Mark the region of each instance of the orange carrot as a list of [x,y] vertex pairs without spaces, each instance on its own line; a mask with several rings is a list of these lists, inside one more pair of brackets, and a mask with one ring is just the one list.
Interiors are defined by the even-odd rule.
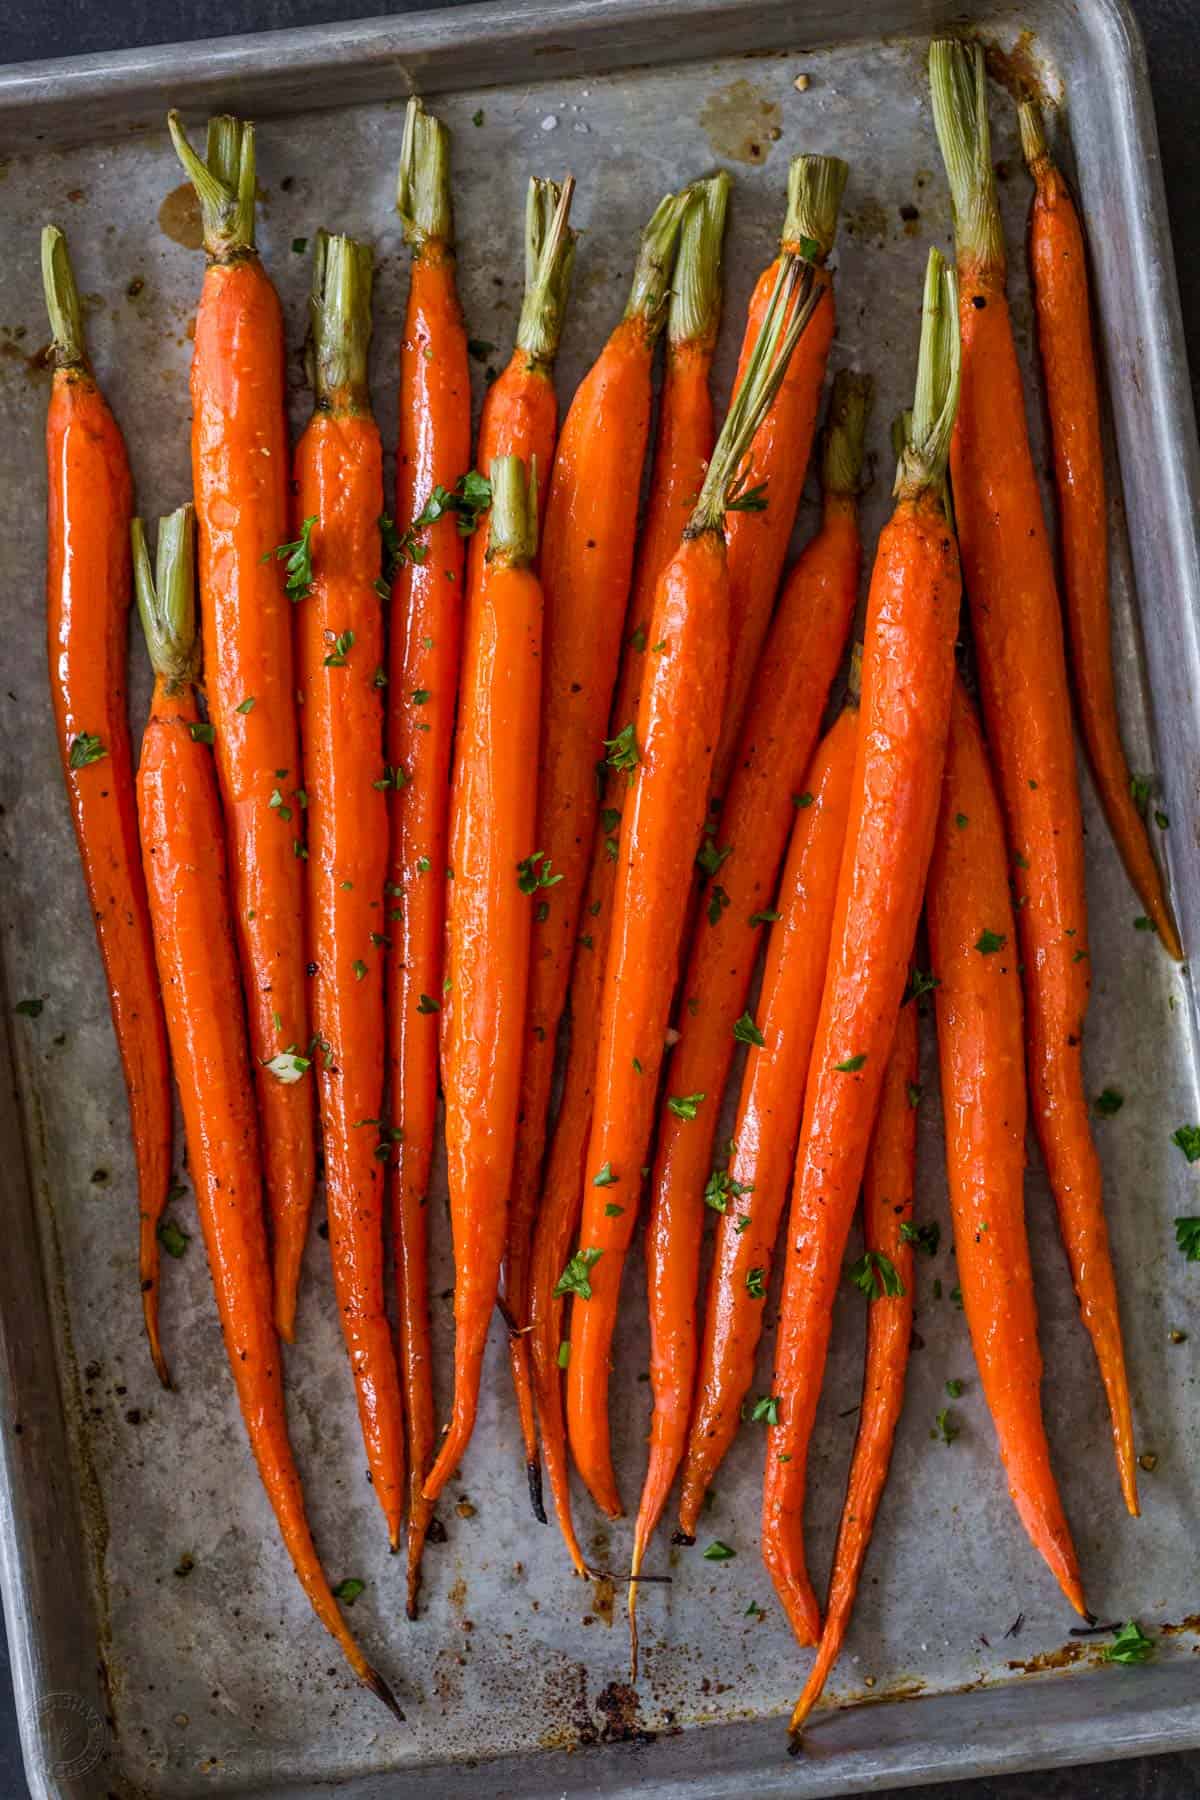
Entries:
[[286,1548],[314,1610],[360,1680],[401,1720],[404,1716],[384,1681],[367,1661],[341,1616],[313,1543],[287,1431],[279,1342],[272,1316],[271,1267],[263,1214],[259,1135],[248,1055],[218,791],[209,749],[212,733],[199,719],[194,688],[199,676],[194,613],[192,508],[186,506],[160,523],[155,581],[140,520],[133,522],[134,563],[139,607],[155,673],[155,690],[137,777],[139,822],[154,941],[194,1183],[226,1350],[250,1444]]
[[531,567],[536,549],[536,484],[517,457],[503,457],[491,464],[492,507],[488,556],[475,615],[467,622],[451,800],[451,855],[447,921],[449,1008],[443,1052],[448,1177],[455,1260],[455,1386],[451,1425],[424,1487],[425,1496],[434,1500],[461,1460],[473,1429],[486,1339],[499,1283],[520,1084],[521,1026],[527,986],[532,915],[546,863],[534,845],[536,760],[541,689],[542,589]]
[[579,1249],[560,1278],[559,1289],[575,1293],[567,1384],[568,1433],[576,1464],[597,1503],[612,1516],[621,1511],[609,1452],[608,1365],[624,1258],[632,1233],[650,1133],[678,951],[690,887],[690,866],[699,844],[728,660],[728,587],[723,528],[735,473],[820,296],[813,289],[811,269],[789,255],[784,261],[755,356],[725,423],[682,544],[659,578],[649,632],[649,650],[637,715],[609,741],[609,763],[629,776],[619,840],[617,881],[605,977],[594,1111],[587,1155]]
[[819,747],[797,798],[799,804],[776,907],[780,918],[769,934],[758,1013],[764,1045],[747,1060],[733,1136],[734,1148],[727,1171],[716,1170],[704,1189],[704,1201],[719,1217],[679,1510],[680,1537],[692,1542],[705,1496],[737,1432],[741,1407],[752,1385],[763,1307],[748,1293],[747,1274],[759,1267],[767,1287],[801,1121],[806,1071],[818,1017],[848,813],[857,738],[858,699],[856,691]]
[[[569,177],[560,185],[547,179],[531,178],[527,194],[525,226],[525,288],[514,348],[508,364],[487,390],[480,417],[476,455],[477,467],[486,471],[497,457],[515,455],[537,473],[540,542],[556,442],[558,417],[554,373],[574,264],[576,233],[568,226],[575,181]],[[467,577],[468,611],[482,579],[488,539],[488,520],[484,516],[470,543]]]
[[[578,1224],[599,1031],[600,1007],[615,884],[621,791],[609,779],[594,840],[580,936],[574,953],[568,1004],[572,1040],[560,1108],[546,1157],[530,1262],[529,1345],[542,1448],[560,1524],[576,1572],[587,1572],[572,1525],[560,1362],[564,1300],[553,1291],[566,1262]],[[715,432],[709,380],[721,307],[721,248],[729,179],[722,173],[696,185],[703,199],[684,216],[666,330],[666,354],[654,464],[626,620],[624,645],[611,717],[614,735],[636,712],[657,579],[678,548],[712,451]],[[519,1137],[516,1188],[523,1176]]]
[[1083,230],[1067,183],[1048,153],[1037,105],[1028,101],[1019,106],[1023,151],[1036,187],[1029,220],[1029,249],[1038,334],[1053,449],[1059,510],[1062,583],[1080,720],[1100,799],[1131,882],[1170,956],[1182,961],[1180,938],[1138,805],[1121,740],[1113,677],[1108,558],[1108,509],[1100,421],[1100,401]]
[[1013,1503],[1026,1530],[1078,1613],[1085,1613],[1077,1559],[1051,1466],[1040,1402],[1042,1367],[1023,1195],[1027,1104],[1021,995],[1003,823],[980,730],[960,682],[954,693],[937,837],[929,874],[926,907],[935,989],[948,1178],[963,1304]]
[[[303,907],[303,830],[271,801],[278,792],[293,809],[300,776],[290,604],[306,591],[309,527],[289,546],[288,451],[285,411],[283,323],[279,300],[254,248],[255,127],[226,116],[209,121],[206,162],[194,155],[173,112],[168,119],[172,140],[199,197],[208,261],[197,317],[192,368],[192,467],[198,524],[206,681],[234,885],[236,925],[257,1081],[267,1196],[273,1232],[275,1312],[281,1334],[290,1342],[314,1181],[313,1092],[307,1074],[281,1080],[277,1058],[308,1042]],[[276,553],[287,551],[286,590]]]
[[983,49],[940,40],[930,50],[934,116],[954,202],[963,348],[962,404],[951,455],[954,498],[978,662],[984,717],[1007,821],[1025,981],[1027,1059],[1033,1115],[1085,1324],[1092,1338],[1108,1400],[1118,1469],[1127,1509],[1137,1513],[1136,1461],[1115,1281],[1104,1214],[1101,1171],[1091,1135],[1082,1071],[1082,1035],[1090,984],[1082,828],[1061,618],[1051,554],[1028,438],[1021,381],[1005,292],[1005,256],[992,172]]
[[[838,211],[848,172],[847,164],[834,157],[804,155],[796,157],[789,168],[787,210],[781,241],[781,253],[797,253],[812,261],[818,286],[829,291],[827,303],[819,309],[794,359],[779,395],[752,445],[744,475],[748,486],[765,487],[765,509],[734,513],[727,524],[728,563],[731,589],[731,653],[728,695],[713,767],[713,795],[717,802],[725,795],[742,731],[747,697],[769,623],[806,473],[817,419],[826,365],[836,326],[832,276],[823,268],[836,234]],[[780,265],[777,258],[760,276],[751,299],[736,382],[741,382]]]
[[42,235],[43,278],[52,331],[55,369],[46,429],[48,488],[47,537],[47,642],[56,730],[68,798],[109,994],[109,1002],[127,1090],[138,1178],[139,1271],[144,1321],[152,1360],[164,1388],[172,1385],[160,1342],[158,1318],[159,1254],[157,1232],[170,1180],[173,1126],[166,1030],[158,990],[145,884],[138,849],[135,792],[126,704],[127,618],[130,600],[129,523],[132,511],[132,489],[125,444],[87,360],[78,296],[62,232],[48,225]]
[[[379,582],[382,451],[366,384],[371,323],[372,252],[354,239],[321,233],[315,243],[309,358],[316,405],[295,453],[296,517],[310,520],[311,585],[296,614],[296,654],[308,831],[308,913],[315,1056],[322,1127],[331,1260],[338,1311],[355,1380],[360,1420],[374,1494],[384,1512],[392,1548],[398,1548],[404,1501],[404,1425],[399,1380],[384,1299],[383,1205],[388,1138],[380,1138],[383,1097],[385,921],[383,891],[387,860],[387,803],[381,780],[383,707],[379,682],[384,648]],[[291,811],[279,789],[277,811]]]
[[[773,1391],[779,1402],[779,1421],[768,1430],[762,1530],[764,1559],[799,1641],[814,1642],[820,1619],[804,1562],[803,1517],[807,1452],[824,1372],[834,1299],[905,982],[932,846],[949,713],[960,591],[957,551],[943,500],[945,465],[957,402],[959,341],[954,277],[930,251],[913,417],[896,480],[897,506],[879,541],[870,590],[864,643],[861,718],[846,844],[840,872],[830,954],[808,1079],[791,1206]],[[764,1270],[750,1270],[746,1284],[753,1297],[765,1298]]]
[[[446,890],[440,875],[448,862],[449,778],[461,645],[466,541],[449,509],[427,527],[399,563],[393,587],[387,754],[391,768],[391,863],[385,932],[394,947],[388,962],[389,1116],[393,1142],[391,1173],[400,1345],[408,1442],[408,1615],[415,1616],[422,1553],[433,1509],[422,1493],[436,1446],[428,1286],[427,1199],[436,1134],[439,1008],[443,987]],[[453,490],[470,463],[470,388],[465,327],[457,293],[449,173],[449,131],[414,98],[408,104],[396,202],[413,257],[407,314],[400,354],[400,400],[396,516],[402,528],[423,515],[437,489]]]
[[653,353],[666,317],[680,223],[694,199],[691,191],[662,200],[644,232],[625,314],[575,394],[556,449],[540,566],[546,605],[544,682],[538,780],[537,847],[543,852],[530,972],[516,1158],[511,1184],[503,1296],[510,1323],[513,1368],[521,1407],[525,1457],[535,1515],[544,1521],[527,1352],[521,1335],[527,1323],[530,1243],[559,1021],[566,998],[598,806],[595,769],[603,751],[632,571],[637,521],[636,506],[613,504],[623,485],[637,490],[648,437]]
[[824,465],[825,510],[822,528],[806,548],[788,581],[765,645],[728,795],[699,859],[710,878],[707,905],[695,931],[683,985],[678,1038],[668,1063],[666,1112],[660,1123],[646,1236],[652,1395],[650,1453],[635,1535],[631,1570],[636,1578],[685,1449],[697,1357],[696,1294],[704,1210],[703,1198],[722,1098],[736,1045],[732,1028],[745,1008],[763,925],[770,923],[779,869],[796,812],[795,800],[816,743],[830,685],[840,662],[855,609],[861,558],[856,509],[869,390],[867,378],[843,370],[835,383]]
[[851,1273],[869,1300],[863,1391],[855,1443],[834,1556],[824,1625],[813,1666],[789,1723],[793,1737],[798,1736],[842,1648],[888,1472],[895,1434],[903,1405],[914,1306],[913,1251],[910,1240],[916,1160],[916,1114],[913,1096],[918,1076],[918,1024],[915,1004],[901,1007],[884,1080],[863,1183],[864,1256]]

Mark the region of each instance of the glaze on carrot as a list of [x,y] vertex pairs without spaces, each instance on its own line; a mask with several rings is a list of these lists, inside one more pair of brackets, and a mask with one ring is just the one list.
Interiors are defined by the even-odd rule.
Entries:
[[904,1227],[911,1227],[916,1164],[916,1113],[913,1097],[918,1075],[918,1029],[916,1005],[906,1005],[899,1012],[865,1169],[862,1198],[865,1256],[855,1274],[869,1301],[863,1387],[856,1436],[831,1573],[825,1619],[813,1666],[792,1715],[789,1730],[797,1738],[843,1646],[885,1484],[904,1399],[914,1305],[914,1252]]
[[679,1506],[679,1536],[693,1542],[704,1499],[739,1427],[742,1405],[751,1388],[763,1319],[763,1304],[747,1290],[747,1273],[757,1267],[767,1288],[794,1160],[804,1098],[804,1083],[819,1011],[848,813],[857,739],[858,698],[856,690],[823,740],[796,796],[796,817],[768,940],[757,1018],[764,1044],[748,1056],[733,1134],[734,1149],[726,1170],[714,1169],[703,1199],[719,1216]]
[[476,608],[465,637],[451,801],[451,836],[447,912],[447,974],[449,1006],[443,1049],[447,1161],[454,1254],[455,1382],[451,1424],[424,1487],[426,1498],[434,1500],[461,1460],[473,1429],[487,1333],[498,1290],[516,1126],[531,926],[545,864],[535,840],[535,779],[542,677],[542,588],[532,567],[536,544],[536,481],[517,457],[503,457],[491,463],[492,501],[488,557]]
[[[404,1507],[404,1426],[400,1387],[384,1296],[383,1208],[389,1133],[381,1125],[384,1085],[384,962],[388,939],[383,894],[387,863],[387,799],[382,784],[384,618],[379,592],[382,449],[366,382],[371,327],[372,254],[368,245],[321,231],[315,240],[309,354],[315,408],[295,454],[295,517],[310,520],[311,585],[296,611],[296,654],[307,821],[307,901],[315,1064],[321,1117],[330,1252],[337,1306],[355,1383],[360,1421],[374,1495],[384,1513],[392,1549],[398,1548]],[[291,810],[280,787],[278,811]]]
[[[567,1009],[572,1029],[562,1097],[542,1171],[530,1262],[529,1353],[543,1453],[561,1529],[577,1574],[588,1573],[572,1524],[560,1355],[570,1355],[561,1333],[565,1300],[554,1293],[577,1229],[599,1032],[600,1004],[611,920],[623,779],[606,769],[604,801],[593,841],[591,866],[573,962]],[[710,379],[721,309],[723,236],[730,178],[721,173],[695,185],[698,201],[684,216],[667,319],[665,367],[659,403],[657,440],[644,522],[636,556],[611,724],[613,735],[635,715],[658,576],[677,550],[711,456],[715,434]]]
[[128,1097],[138,1183],[139,1273],[143,1314],[150,1354],[163,1387],[172,1385],[161,1345],[158,1320],[159,1252],[157,1233],[170,1181],[173,1125],[166,1029],[157,981],[147,899],[138,846],[134,779],[127,713],[127,619],[131,594],[129,547],[132,487],[124,440],[87,359],[78,297],[63,233],[49,225],[42,233],[42,271],[53,342],[54,375],[46,428],[47,475],[47,644],[55,725],[68,799],[108,990],[111,1014]]
[[[254,247],[255,127],[225,115],[209,121],[206,161],[195,156],[174,113],[168,119],[173,143],[200,201],[208,262],[196,321],[192,370],[192,469],[197,518],[207,694],[230,854],[237,931],[257,1085],[267,1197],[273,1235],[275,1311],[280,1332],[290,1342],[314,1181],[313,1088],[307,1072],[285,1081],[277,1074],[279,1056],[308,1045],[303,907],[303,832],[296,793],[300,783],[290,596],[298,599],[305,587],[304,528],[289,563],[286,592],[279,551],[290,537],[283,321],[278,297]],[[278,791],[294,816],[287,821],[271,797]]]
[[[846,843],[839,878],[829,960],[809,1072],[787,1233],[785,1270],[772,1392],[779,1397],[779,1420],[767,1432],[762,1538],[764,1559],[799,1642],[816,1642],[820,1617],[805,1565],[803,1529],[807,1452],[824,1373],[835,1295],[907,974],[933,839],[948,722],[960,594],[959,559],[943,499],[945,467],[958,396],[959,346],[956,281],[936,251],[929,252],[914,411],[896,479],[897,507],[880,537],[871,582],[864,641],[860,726]],[[766,1297],[761,1272],[755,1287]]]
[[1183,954],[1178,931],[1138,805],[1121,739],[1113,673],[1108,554],[1108,506],[1101,434],[1099,385],[1092,330],[1086,251],[1079,217],[1067,182],[1048,154],[1038,107],[1028,100],[1019,109],[1023,153],[1036,187],[1029,218],[1029,252],[1039,344],[1053,450],[1059,516],[1062,587],[1080,721],[1101,802],[1129,878],[1169,955],[1181,962]]
[[618,504],[619,493],[637,494],[647,442],[652,399],[651,372],[655,348],[666,318],[681,221],[696,199],[690,191],[661,200],[643,234],[626,311],[573,398],[556,450],[540,564],[546,606],[544,676],[538,779],[537,848],[544,853],[543,878],[534,920],[517,1143],[510,1194],[503,1297],[511,1323],[510,1352],[521,1410],[525,1456],[534,1513],[544,1522],[526,1343],[530,1246],[559,1022],[566,999],[598,807],[596,765],[602,759],[632,573],[637,524],[637,504]]
[[612,1517],[621,1511],[611,1460],[608,1408],[608,1365],[625,1254],[632,1235],[650,1135],[680,941],[691,884],[690,867],[700,842],[711,764],[727,671],[729,594],[723,528],[732,483],[753,434],[784,375],[791,354],[818,301],[807,264],[786,256],[753,360],[726,420],[681,546],[660,576],[651,618],[647,659],[637,715],[609,741],[609,764],[626,777],[611,932],[605,975],[594,1109],[585,1168],[580,1248],[561,1281],[574,1291],[567,1387],[568,1434],[576,1465],[598,1505]]
[[842,370],[835,382],[823,464],[824,520],[787,581],[763,650],[726,799],[700,854],[710,878],[690,949],[677,1021],[679,1037],[669,1057],[665,1080],[667,1103],[659,1124],[646,1235],[652,1410],[649,1459],[635,1533],[632,1569],[636,1577],[685,1450],[698,1351],[696,1303],[706,1181],[710,1173],[717,1122],[736,1043],[732,1028],[744,1011],[763,927],[771,922],[778,875],[831,685],[844,651],[856,604],[861,555],[856,513],[870,385],[866,377]]
[[963,1304],[1012,1499],[1022,1523],[1076,1611],[1085,1614],[1078,1564],[1050,1461],[1040,1401],[1042,1370],[1033,1279],[1024,1212],[1025,1135],[1027,1108],[1020,973],[1003,822],[982,735],[960,682],[954,692],[938,828],[927,888],[926,907],[938,1033],[948,1181]]
[[1110,1412],[1118,1471],[1128,1511],[1137,1513],[1136,1460],[1115,1280],[1104,1213],[1101,1172],[1091,1135],[1082,1071],[1082,1034],[1091,986],[1082,827],[1061,617],[1052,558],[1027,432],[1022,386],[1005,292],[1005,253],[992,173],[983,49],[943,40],[933,44],[930,61],[934,119],[948,172],[954,209],[963,345],[962,403],[951,455],[954,500],[979,670],[984,717],[1006,819],[1024,969],[1027,1065],[1035,1128],[1055,1200],[1079,1304],[1097,1355]]
[[[834,157],[802,155],[792,160],[788,180],[788,202],[781,242],[781,255],[794,252],[812,261],[816,284],[828,294],[792,360],[785,383],[750,449],[744,477],[749,487],[765,486],[766,509],[733,513],[727,524],[728,563],[731,588],[730,677],[720,737],[713,764],[713,796],[718,803],[725,794],[743,729],[746,701],[772,613],[815,433],[825,370],[836,327],[833,280],[824,265],[835,240],[838,212],[848,173],[847,164]],[[736,382],[741,380],[777,275],[779,258],[762,271],[751,299]]]
[[[443,987],[450,767],[461,648],[466,545],[455,514],[448,510],[421,532],[416,553],[403,556],[393,581],[387,719],[391,852],[384,932],[393,947],[387,965],[391,1201],[398,1298],[398,1329],[408,1447],[407,1612],[415,1618],[422,1553],[434,1507],[422,1494],[436,1445],[429,1311],[427,1198],[436,1137],[440,1005]],[[414,98],[408,103],[396,202],[412,259],[406,319],[400,352],[399,440],[395,513],[399,529],[421,516],[438,487],[451,491],[470,464],[470,388],[466,331],[457,292],[449,168],[450,131]]]
[[357,1678],[401,1720],[404,1716],[381,1676],[370,1666],[342,1618],[314,1547],[287,1432],[280,1345],[273,1319],[270,1258],[263,1214],[259,1134],[233,930],[231,889],[209,728],[200,721],[194,692],[200,669],[195,639],[192,508],[186,507],[160,522],[155,580],[140,520],[132,523],[137,598],[155,675],[154,694],[137,777],[138,816],[155,947],[195,1192],[226,1350],[252,1452],[296,1574],[317,1616],[337,1642]]

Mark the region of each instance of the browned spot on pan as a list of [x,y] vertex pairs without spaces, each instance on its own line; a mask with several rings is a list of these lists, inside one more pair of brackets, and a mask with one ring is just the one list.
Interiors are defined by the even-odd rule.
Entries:
[[186,181],[170,191],[161,204],[157,215],[160,229],[171,239],[186,248],[195,250],[203,248],[203,235],[199,203],[191,183]]
[[773,144],[781,137],[780,107],[762,91],[745,79],[739,79],[712,94],[701,111],[699,121],[716,155],[755,165],[764,162]]

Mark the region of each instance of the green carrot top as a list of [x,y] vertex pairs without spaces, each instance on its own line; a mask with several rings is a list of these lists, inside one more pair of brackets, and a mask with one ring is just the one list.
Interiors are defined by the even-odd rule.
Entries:
[[569,175],[561,185],[547,179],[531,178],[527,194],[525,232],[525,291],[516,337],[516,345],[533,363],[552,364],[558,352],[574,260],[577,234],[568,225],[575,182]]
[[693,185],[693,204],[688,208],[681,227],[667,321],[667,334],[670,344],[695,343],[709,345],[715,342],[720,320],[722,297],[722,253],[731,180],[726,172],[722,171]]
[[142,519],[132,519],[131,532],[135,591],[140,618],[154,671],[171,693],[196,680],[199,670],[199,652],[196,636],[194,569],[194,508],[188,503],[159,521],[155,569],[153,573]]
[[196,191],[200,205],[205,247],[213,261],[228,261],[255,253],[255,214],[256,174],[254,125],[227,114],[208,120],[206,158],[202,161],[193,150],[183,130],[179,112],[172,110],[168,115],[168,127],[176,152]]

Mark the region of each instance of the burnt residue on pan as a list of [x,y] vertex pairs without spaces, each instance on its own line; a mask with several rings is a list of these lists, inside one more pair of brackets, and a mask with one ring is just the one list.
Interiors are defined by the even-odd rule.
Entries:
[[757,165],[765,161],[773,145],[782,135],[780,106],[746,79],[739,79],[712,93],[700,111],[699,120],[715,155],[737,161]]

